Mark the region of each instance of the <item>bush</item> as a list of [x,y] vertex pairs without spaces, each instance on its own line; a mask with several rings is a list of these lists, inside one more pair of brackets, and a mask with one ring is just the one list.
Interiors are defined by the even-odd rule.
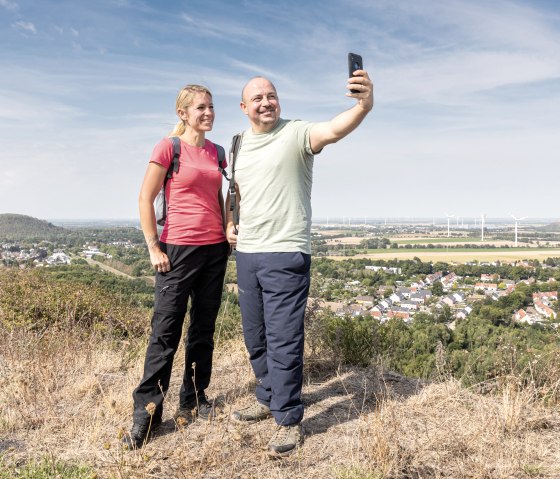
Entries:
[[57,281],[42,270],[8,270],[0,269],[0,324],[9,331],[18,328],[38,331],[50,328],[57,328],[67,331],[73,328],[81,328],[87,332],[98,332],[118,337],[138,336],[144,333],[149,325],[149,310],[132,306],[126,297],[122,298],[99,287],[84,284],[70,280]]
[[337,317],[331,314],[324,317],[324,340],[326,349],[338,360],[344,363],[366,366],[370,363],[378,351],[377,331],[379,327],[378,321],[372,318],[367,318],[359,316],[354,318],[350,317]]

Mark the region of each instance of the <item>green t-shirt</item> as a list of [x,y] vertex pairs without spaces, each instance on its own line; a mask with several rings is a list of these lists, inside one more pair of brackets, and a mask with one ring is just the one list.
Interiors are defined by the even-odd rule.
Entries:
[[235,178],[240,192],[240,220],[237,250],[244,253],[269,252],[296,252],[311,253],[310,233],[312,214],[311,205],[312,174],[314,158],[310,145],[309,133],[313,123],[296,120],[280,120],[272,131],[265,133],[255,133],[250,129],[244,132],[241,146],[235,165]]

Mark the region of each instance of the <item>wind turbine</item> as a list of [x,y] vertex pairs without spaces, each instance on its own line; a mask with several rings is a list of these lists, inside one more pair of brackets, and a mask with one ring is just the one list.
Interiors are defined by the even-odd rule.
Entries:
[[514,246],[517,247],[518,245],[518,221],[520,221],[526,219],[527,217],[516,218],[514,215],[509,215],[514,219],[515,223],[515,241]]
[[448,225],[447,226],[447,236],[450,237],[450,218],[454,217],[456,215],[452,214],[450,215],[446,213],[447,221]]
[[481,216],[481,241],[484,241],[484,230],[485,220],[486,214],[482,213]]

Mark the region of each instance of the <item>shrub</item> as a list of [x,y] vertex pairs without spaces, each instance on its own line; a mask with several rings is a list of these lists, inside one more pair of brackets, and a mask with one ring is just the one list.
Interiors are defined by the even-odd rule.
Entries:
[[367,318],[359,316],[354,318],[348,316],[344,317],[337,317],[333,315],[328,315],[324,317],[324,340],[327,350],[338,360],[344,363],[365,366],[370,363],[378,351],[377,331],[379,326],[378,321],[371,318]]
[[148,310],[134,307],[127,303],[126,298],[121,298],[101,288],[92,285],[88,286],[71,280],[57,281],[39,269],[22,271],[0,269],[0,324],[9,331],[18,328],[41,331],[47,328],[59,328],[66,331],[73,328],[81,328],[85,331],[102,333],[119,337],[137,336],[145,332],[149,325]]

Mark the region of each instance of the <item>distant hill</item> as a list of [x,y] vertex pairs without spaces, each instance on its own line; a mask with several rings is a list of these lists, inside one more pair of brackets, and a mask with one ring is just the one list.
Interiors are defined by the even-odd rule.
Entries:
[[64,228],[58,227],[46,221],[25,215],[13,214],[0,214],[0,240],[14,241],[15,240],[31,240],[36,239],[43,240],[47,240],[55,238],[59,238],[67,232]]
[[547,225],[539,229],[543,230],[541,231],[552,232],[560,232],[560,222],[556,222]]

